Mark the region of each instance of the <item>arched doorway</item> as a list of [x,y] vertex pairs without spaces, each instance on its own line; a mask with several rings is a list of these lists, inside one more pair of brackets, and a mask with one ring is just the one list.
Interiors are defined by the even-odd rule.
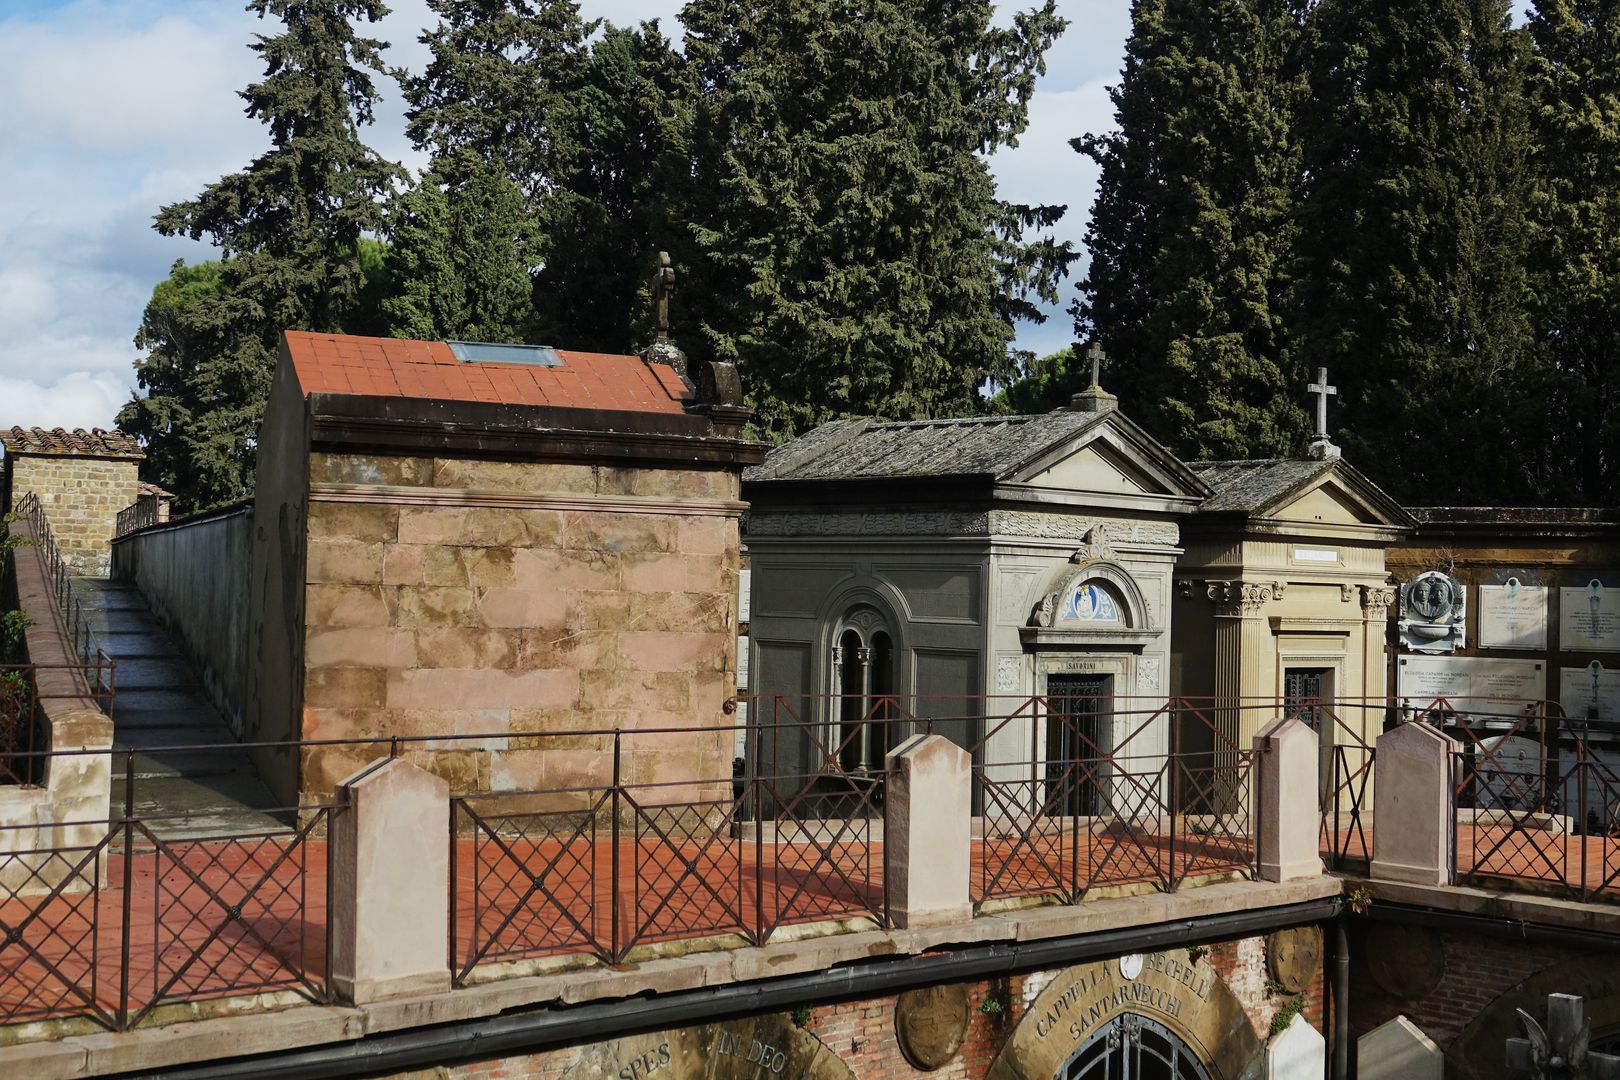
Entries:
[[1165,1026],[1135,1012],[1124,1012],[1092,1033],[1058,1072],[1054,1080],[1210,1080],[1210,1075],[1187,1044]]

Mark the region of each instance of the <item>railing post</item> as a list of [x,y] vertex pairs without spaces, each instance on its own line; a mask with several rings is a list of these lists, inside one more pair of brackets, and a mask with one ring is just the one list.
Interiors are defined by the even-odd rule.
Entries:
[[[399,758],[362,769],[339,786],[339,808],[329,830],[329,872],[332,879],[330,979],[342,999],[357,1004],[385,998],[447,991],[450,986],[448,931],[449,851],[438,844],[417,845],[418,838],[440,835],[449,809],[448,781]],[[412,845],[410,858],[400,858],[401,845]]]
[[126,750],[124,815],[122,824],[124,833],[121,923],[120,988],[118,1019],[118,1030],[127,1030],[129,1016],[130,944],[132,921],[134,792],[135,774],[134,762],[135,750]]
[[1258,877],[1275,882],[1320,876],[1323,868],[1320,854],[1319,747],[1318,734],[1299,718],[1284,717],[1270,722],[1255,735],[1253,745],[1252,781]]
[[1455,786],[1456,740],[1424,722],[1404,723],[1380,736],[1375,744],[1374,775],[1373,853],[1369,872],[1374,879],[1444,886],[1452,882],[1456,833],[1456,791]]
[[899,929],[967,922],[972,916],[970,889],[971,853],[971,755],[941,735],[911,736],[887,756],[889,784],[885,799],[884,872],[890,924]]
[[610,858],[612,881],[610,896],[610,949],[612,962],[619,963],[628,946],[621,944],[620,920],[621,916],[621,892],[623,880],[620,850],[620,816],[622,811],[621,764],[621,732],[616,727],[613,740],[612,783],[610,802],[610,833],[611,853]]

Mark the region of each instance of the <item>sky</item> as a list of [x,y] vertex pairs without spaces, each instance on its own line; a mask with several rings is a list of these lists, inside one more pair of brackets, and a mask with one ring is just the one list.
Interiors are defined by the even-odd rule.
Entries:
[[[209,244],[159,236],[150,225],[159,206],[194,196],[210,182],[245,165],[268,146],[264,127],[243,114],[237,91],[263,75],[247,46],[255,32],[274,32],[232,0],[0,0],[0,425],[111,426],[117,409],[135,392],[133,337],[148,297],[176,259],[198,262],[215,254]],[[991,161],[1005,199],[1069,205],[1058,234],[1079,246],[1096,179],[1096,167],[1069,148],[1069,138],[1113,125],[1106,88],[1117,80],[1129,18],[1125,0],[1059,0],[1070,28],[1047,55],[1048,69],[1031,103],[1031,124],[1017,148],[1002,150]],[[387,62],[420,71],[427,54],[418,37],[431,20],[424,0],[397,0],[390,15],[369,33],[391,43]],[[392,80],[379,82],[387,98],[363,138],[382,155],[416,169],[423,163],[404,137],[401,101]],[[625,23],[658,17],[673,36],[682,0],[581,0],[585,15]],[[1059,306],[1044,326],[1020,328],[1019,345],[1043,355],[1070,342],[1071,322]],[[1064,285],[1067,306],[1076,279]]]

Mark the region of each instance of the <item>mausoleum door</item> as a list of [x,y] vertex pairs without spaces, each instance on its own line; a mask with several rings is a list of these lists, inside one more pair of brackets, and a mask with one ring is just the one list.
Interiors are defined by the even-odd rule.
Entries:
[[1048,676],[1046,697],[1047,707],[1046,759],[1047,789],[1045,803],[1047,813],[1058,816],[1093,816],[1107,811],[1098,805],[1103,788],[1098,782],[1106,772],[1101,758],[1109,751],[1108,732],[1112,709],[1111,676],[1088,675],[1055,675]]
[[1187,1045],[1165,1027],[1139,1014],[1124,1012],[1096,1030],[1055,1075],[1054,1080],[1210,1080],[1208,1073]]
[[1335,737],[1332,702],[1332,668],[1287,668],[1284,674],[1285,716],[1302,720],[1317,733],[1319,742],[1319,798],[1326,800],[1331,794],[1334,783],[1334,748]]
[[882,772],[886,753],[901,740],[896,729],[892,696],[895,692],[893,639],[868,609],[854,611],[838,637],[833,657],[835,729],[832,733],[840,768],[851,775]]

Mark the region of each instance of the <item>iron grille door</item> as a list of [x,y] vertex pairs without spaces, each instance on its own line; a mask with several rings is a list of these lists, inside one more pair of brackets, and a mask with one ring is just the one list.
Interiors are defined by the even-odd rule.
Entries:
[[1053,675],[1048,678],[1047,796],[1046,803],[1050,813],[1066,816],[1086,816],[1098,813],[1101,790],[1099,781],[1103,768],[1100,759],[1106,751],[1104,724],[1110,709],[1108,676]]
[[1125,1012],[1094,1031],[1056,1075],[1055,1080],[1210,1080],[1207,1070],[1183,1041],[1162,1025],[1136,1013]]

